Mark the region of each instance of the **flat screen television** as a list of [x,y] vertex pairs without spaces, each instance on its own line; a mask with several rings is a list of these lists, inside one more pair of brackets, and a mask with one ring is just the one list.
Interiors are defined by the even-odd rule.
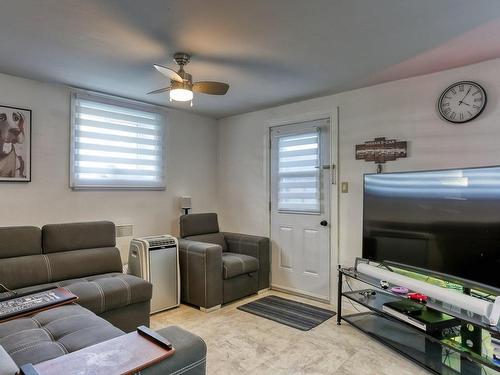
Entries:
[[431,274],[451,276],[451,280],[466,286],[470,286],[485,290],[500,290],[500,167],[483,167],[446,170],[364,175],[363,257],[374,261],[394,263]]

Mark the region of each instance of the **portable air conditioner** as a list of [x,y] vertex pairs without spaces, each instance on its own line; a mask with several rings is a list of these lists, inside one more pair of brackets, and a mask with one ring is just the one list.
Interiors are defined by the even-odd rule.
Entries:
[[130,246],[129,255],[128,273],[145,279],[153,284],[153,291],[151,303],[151,314],[178,306],[180,303],[180,284],[179,265],[178,242],[176,238],[170,235],[159,235],[157,236],[140,237],[132,239]]

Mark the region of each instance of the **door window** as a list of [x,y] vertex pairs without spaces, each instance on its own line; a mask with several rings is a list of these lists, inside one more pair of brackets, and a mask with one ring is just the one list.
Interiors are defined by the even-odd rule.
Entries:
[[320,174],[320,131],[315,131],[298,134],[279,136],[278,142],[278,211],[283,212],[320,213],[320,195],[321,191]]

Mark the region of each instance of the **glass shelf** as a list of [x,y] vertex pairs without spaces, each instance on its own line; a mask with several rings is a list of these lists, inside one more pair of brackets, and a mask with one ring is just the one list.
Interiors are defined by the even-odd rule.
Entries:
[[[465,364],[460,359],[460,353],[456,352],[428,339],[425,335],[419,335],[415,334],[415,329],[410,327],[403,323],[383,317],[372,311],[343,316],[342,319],[371,337],[384,344],[419,365],[436,374],[450,375],[467,374],[460,368]],[[490,374],[495,374],[494,370],[487,368],[481,364],[467,361],[467,366],[473,373]]]
[[[359,293],[370,289],[362,289],[342,293],[343,296],[369,309],[374,313],[381,316],[385,320],[393,322],[399,328],[394,332],[411,332],[414,338],[419,336],[415,335],[416,330],[425,342],[426,340],[428,348],[432,342],[440,350],[444,347],[474,362],[478,362],[478,366],[482,366],[487,367],[496,371],[500,371],[500,367],[498,367],[494,364],[489,356],[477,354],[464,347],[457,341],[457,337],[460,338],[459,334],[452,337],[448,337],[444,339],[440,336],[428,333],[398,319],[389,315],[383,311],[383,305],[390,302],[401,301],[402,295],[395,295],[389,292],[378,290],[374,296],[367,297]],[[461,323],[459,319],[449,322],[450,327],[460,327]],[[349,315],[341,317],[347,321],[353,316]],[[432,357],[439,358],[439,356],[433,355]],[[417,361],[423,362],[419,360],[417,354]],[[390,340],[387,337],[384,341]],[[386,325],[391,323],[384,322]],[[440,364],[438,360],[435,361]],[[380,321],[378,324],[381,325]]]
[[[492,326],[484,322],[481,316],[455,306],[430,298],[429,298],[426,305],[430,308],[449,315],[493,333],[500,334],[500,323],[496,326]],[[380,286],[380,279],[358,273],[353,269],[340,268],[339,272],[344,275],[372,286],[378,290],[382,290]],[[389,289],[383,291],[399,299],[405,298],[403,296],[391,292],[390,289],[395,284],[389,284]]]

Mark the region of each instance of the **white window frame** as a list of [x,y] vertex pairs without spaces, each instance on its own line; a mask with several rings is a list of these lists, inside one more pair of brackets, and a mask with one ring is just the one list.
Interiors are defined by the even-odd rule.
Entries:
[[[70,183],[70,187],[74,190],[166,190],[167,174],[167,133],[168,129],[167,114],[165,108],[127,99],[99,93],[75,89],[71,93],[70,126]],[[76,107],[78,99],[84,99],[131,109],[156,113],[160,115],[162,124],[162,151],[161,155],[163,162],[163,178],[160,186],[152,186],[147,184],[141,185],[122,185],[118,184],[112,185],[101,185],[97,184],[91,185],[81,185],[76,182],[75,177],[76,124]]]

